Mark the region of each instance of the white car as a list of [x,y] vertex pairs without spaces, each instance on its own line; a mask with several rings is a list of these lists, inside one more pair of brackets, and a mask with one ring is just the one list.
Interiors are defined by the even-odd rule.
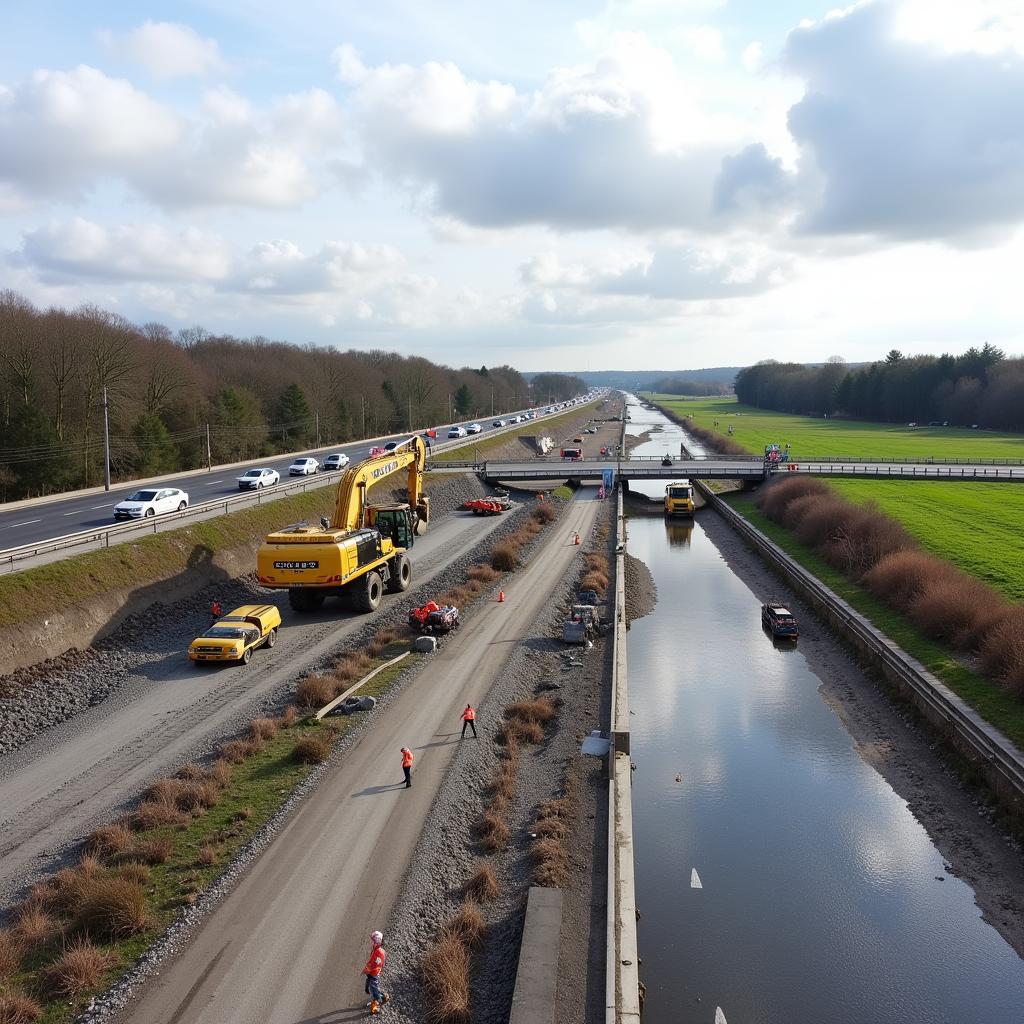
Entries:
[[176,488],[148,488],[139,490],[114,506],[114,516],[115,520],[146,518],[160,514],[184,510],[188,506],[189,498],[188,493]]
[[309,457],[295,459],[288,469],[289,476],[297,476],[312,475],[316,473],[319,467],[319,463],[315,458]]
[[350,459],[348,455],[344,453],[334,453],[327,456],[322,465],[323,470],[339,470],[348,466]]
[[466,429],[468,434],[478,434],[482,432],[482,425],[478,423],[474,423],[469,425]]
[[279,473],[275,470],[270,468],[254,468],[247,471],[237,478],[238,489],[243,491],[276,485],[280,479]]
[[467,432],[465,428],[460,426],[452,426],[449,430],[447,436],[449,439],[462,438],[467,436]]
[[500,427],[504,427],[506,425],[506,421],[503,419],[496,419],[491,425],[496,428]]

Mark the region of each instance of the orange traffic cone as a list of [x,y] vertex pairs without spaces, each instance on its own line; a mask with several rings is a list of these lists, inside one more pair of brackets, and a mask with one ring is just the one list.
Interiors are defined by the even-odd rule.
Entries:
[[578,532],[577,531],[574,535],[574,539],[573,544],[578,546],[580,543],[580,537]]
[[505,601],[505,594],[503,590],[500,590],[497,601],[501,603]]

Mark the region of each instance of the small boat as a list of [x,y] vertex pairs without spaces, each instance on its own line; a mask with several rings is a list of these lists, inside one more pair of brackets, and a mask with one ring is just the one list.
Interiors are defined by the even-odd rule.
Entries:
[[795,618],[792,613],[786,606],[776,602],[769,602],[762,605],[761,617],[763,626],[770,631],[774,639],[795,640],[799,638],[799,628]]

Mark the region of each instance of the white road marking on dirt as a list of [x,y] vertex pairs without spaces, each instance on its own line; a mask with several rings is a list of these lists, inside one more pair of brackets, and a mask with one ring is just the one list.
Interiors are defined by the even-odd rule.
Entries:
[[690,882],[691,888],[699,889],[703,887],[701,880],[696,869],[694,867],[691,871],[691,878]]

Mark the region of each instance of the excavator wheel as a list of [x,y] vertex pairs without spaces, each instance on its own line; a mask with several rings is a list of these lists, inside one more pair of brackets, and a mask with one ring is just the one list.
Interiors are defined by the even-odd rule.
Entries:
[[380,604],[383,592],[383,582],[379,573],[375,571],[370,571],[356,584],[357,588],[353,594],[357,610],[366,613],[374,611]]
[[320,609],[326,596],[319,591],[300,588],[289,588],[289,604],[296,612],[312,612]]
[[411,580],[411,564],[404,553],[398,553],[390,563],[391,575],[387,587],[389,593],[400,593],[405,591],[409,588]]

